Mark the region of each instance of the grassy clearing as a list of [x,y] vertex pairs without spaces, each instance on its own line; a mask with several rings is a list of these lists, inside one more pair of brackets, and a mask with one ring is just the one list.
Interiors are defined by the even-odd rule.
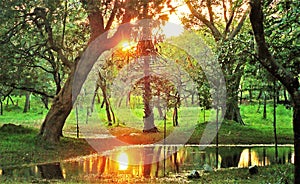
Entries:
[[[125,109],[115,109],[116,118],[118,123],[111,127],[107,126],[105,110],[100,108],[98,103],[92,116],[87,116],[86,108],[82,107],[78,109],[79,115],[78,117],[81,136],[85,131],[92,134],[105,132],[116,136],[120,139],[133,144],[150,143],[156,142],[163,138],[164,121],[158,115],[157,109],[154,109],[155,119],[155,123],[160,131],[159,133],[145,134],[142,133],[143,125],[142,119],[143,115],[143,108]],[[220,143],[235,144],[274,143],[273,126],[273,109],[272,104],[268,104],[267,109],[267,119],[263,119],[262,110],[262,105],[259,112],[257,112],[258,104],[249,104],[240,106],[242,117],[246,125],[242,126],[233,122],[226,122],[222,123],[219,133],[219,139]],[[23,113],[22,105],[25,100],[18,97],[13,101],[18,101],[19,107],[11,105],[5,107],[4,115],[0,117],[0,126],[6,123],[12,123],[36,129],[39,129],[47,112],[43,107],[39,98],[32,95],[31,104],[31,110],[27,113]],[[180,129],[180,134],[175,138],[182,139],[181,135],[193,134],[187,143],[199,143],[201,137],[204,129],[207,125],[204,121],[204,112],[194,107],[181,107],[179,113],[179,127],[175,129],[172,125],[172,111],[167,112],[167,136],[176,129]],[[279,143],[293,143],[292,118],[292,110],[288,110],[282,105],[278,105],[277,110],[277,131]],[[65,135],[75,137],[76,133],[76,118],[74,109],[68,118],[64,128]],[[210,110],[206,110],[205,121],[210,121],[212,112]],[[137,133],[138,136],[129,136],[131,133]]]
[[[84,131],[92,134],[101,133],[111,134],[123,141],[132,144],[148,144],[157,142],[163,139],[163,135],[164,121],[158,117],[158,114],[155,110],[156,125],[160,131],[159,133],[142,133],[143,126],[142,119],[143,114],[141,109],[129,109],[127,113],[122,113],[122,117],[116,117],[119,124],[108,127],[106,121],[105,110],[96,106],[95,110],[92,116],[88,117],[88,124],[86,124],[86,109],[83,108],[79,109],[79,128],[82,136]],[[1,144],[1,151],[2,159],[0,163],[7,160],[12,160],[12,163],[27,163],[18,159],[10,158],[6,159],[7,156],[3,156],[3,153],[11,153],[5,155],[18,154],[16,150],[21,149],[26,150],[30,155],[39,148],[33,148],[40,143],[36,137],[38,130],[47,111],[41,107],[40,100],[32,97],[32,106],[35,107],[29,113],[24,113],[22,108],[10,105],[6,109],[3,116],[0,116],[0,126],[6,123],[12,123],[33,129],[30,134],[8,134],[4,132],[0,132]],[[241,114],[246,125],[242,126],[234,122],[226,122],[222,123],[219,133],[219,143],[224,144],[263,144],[274,143],[273,126],[273,118],[272,114],[273,109],[271,104],[267,106],[267,120],[262,119],[262,106],[260,112],[257,112],[258,105],[254,104],[241,106]],[[174,128],[172,125],[172,111],[167,113],[167,136],[175,131],[180,130],[173,139],[173,143],[180,142],[187,135],[191,135],[187,142],[190,144],[198,144],[202,136],[203,131],[207,124],[204,121],[204,112],[192,107],[187,108],[181,107],[179,114],[179,127]],[[278,105],[277,112],[277,122],[278,142],[282,144],[286,143],[293,144],[292,119],[292,110],[287,110],[283,105]],[[65,135],[75,137],[76,133],[76,118],[73,111],[68,118],[64,128]],[[205,120],[209,120],[211,112],[207,109]],[[77,139],[63,139],[62,143],[68,144],[67,140],[72,142]],[[30,144],[35,142],[36,145],[27,145],[23,142],[27,140]],[[115,110],[116,115],[123,111],[122,110]],[[38,161],[36,156],[31,162]],[[40,149],[44,149],[41,145]],[[72,154],[77,156],[77,153]]]
[[[107,130],[107,133],[113,134],[123,141],[133,144],[144,144],[153,143],[163,139],[164,121],[158,117],[158,113],[154,110],[155,116],[155,123],[160,131],[159,133],[144,134],[142,133],[143,125],[142,119],[143,113],[143,109],[122,109],[116,110],[116,114],[122,114],[122,116],[117,117],[118,125],[116,124],[111,127],[107,126],[104,109],[96,108],[95,112],[92,116],[88,117],[88,124],[86,124],[86,111],[83,109],[79,110],[79,126],[82,132],[86,131],[102,133],[101,132],[103,128]],[[242,126],[234,122],[229,121],[222,123],[219,133],[219,142],[223,144],[263,144],[274,143],[273,122],[273,109],[271,103],[267,108],[267,119],[263,119],[262,110],[262,106],[260,112],[257,112],[258,105],[241,105],[241,114],[246,125]],[[172,125],[172,113],[171,111],[167,113],[167,119],[166,123],[167,127],[167,135],[178,129],[180,133],[175,137],[174,142],[176,142],[176,139],[181,140],[183,136],[192,134],[187,143],[194,144],[198,144],[202,136],[203,131],[207,124],[204,120],[204,112],[199,110],[198,108],[191,107],[187,108],[181,107],[179,114],[179,127],[174,128]],[[277,126],[278,142],[282,144],[288,143],[293,144],[292,117],[292,110],[288,110],[283,105],[278,105],[277,112]],[[75,114],[72,113],[68,120],[64,129],[66,131],[76,131],[76,121]],[[206,121],[210,120],[213,113],[207,109],[205,119]],[[135,136],[130,136],[131,133],[135,133]],[[84,130],[87,126],[90,130]]]

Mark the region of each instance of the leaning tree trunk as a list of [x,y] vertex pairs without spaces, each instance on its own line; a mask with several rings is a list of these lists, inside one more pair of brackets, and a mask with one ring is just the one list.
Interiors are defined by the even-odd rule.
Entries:
[[[94,64],[102,53],[114,47],[123,39],[127,39],[130,34],[131,26],[130,24],[126,24],[119,26],[119,27],[113,36],[109,37],[107,32],[101,28],[103,27],[103,24],[99,23],[99,10],[95,13],[91,13],[88,17],[90,21],[91,35],[88,48],[84,52],[79,61],[75,61],[72,65],[70,69],[70,73],[64,85],[60,91],[55,97],[53,101],[52,105],[42,125],[40,130],[40,134],[44,140],[54,142],[58,142],[60,138],[63,127],[66,119],[70,113],[72,108],[73,103],[77,98],[86,79]],[[130,22],[130,17],[125,14],[122,21],[127,22]]]
[[56,95],[54,99],[51,107],[42,125],[40,130],[40,134],[43,138],[45,140],[52,142],[58,142],[60,138],[65,121],[70,113],[72,109],[72,84],[75,72],[74,68],[69,75],[69,76],[63,87],[60,92]]

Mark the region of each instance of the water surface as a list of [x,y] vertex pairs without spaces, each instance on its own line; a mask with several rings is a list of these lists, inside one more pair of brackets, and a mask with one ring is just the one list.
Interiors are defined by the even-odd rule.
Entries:
[[[171,145],[167,146],[159,145],[152,145],[148,146],[140,146],[120,147],[110,151],[105,152],[100,155],[92,155],[68,160],[60,162],[20,168],[4,168],[0,169],[0,177],[18,178],[22,177],[33,180],[46,179],[51,179],[71,181],[98,181],[110,179],[147,178],[154,178],[175,175],[179,175],[184,177],[192,170],[210,170],[224,168],[241,167],[247,167],[252,165],[263,166],[271,165],[276,163],[275,150],[273,146],[221,146],[217,149],[214,147],[208,147],[203,150],[198,146],[179,146]],[[278,150],[278,162],[282,164],[294,162],[294,150],[292,146],[281,146]]]

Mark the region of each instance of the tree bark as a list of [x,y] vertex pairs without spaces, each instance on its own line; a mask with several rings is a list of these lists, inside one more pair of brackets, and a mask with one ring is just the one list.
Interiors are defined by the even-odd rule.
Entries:
[[144,125],[143,132],[157,132],[157,129],[154,123],[154,119],[153,108],[150,103],[152,98],[151,89],[150,82],[151,84],[150,73],[150,60],[147,55],[144,59],[144,92],[143,96],[144,108],[144,118],[143,116],[144,121]]
[[23,108],[23,113],[27,113],[30,109],[30,98],[31,92],[26,92],[25,97],[26,97],[25,101],[24,110]]
[[111,126],[112,124],[112,120],[110,110],[110,105],[108,99],[106,88],[106,85],[101,86],[103,85],[100,86],[100,87],[102,91],[103,97],[103,101],[105,105],[106,115],[107,115],[108,125]]
[[227,105],[226,103],[227,109],[224,118],[228,120],[232,120],[237,122],[241,124],[242,125],[244,125],[244,123],[241,117],[240,113],[240,109],[238,105],[239,100],[238,99],[238,91],[241,75],[237,76],[233,79],[232,79],[233,77],[227,75],[224,77],[228,80],[226,81],[227,85]]
[[98,93],[99,86],[97,83],[96,88],[94,92],[93,99],[92,97],[91,109],[92,114],[94,111],[94,109],[96,97]]
[[3,103],[1,99],[0,100],[0,115],[3,115]]
[[263,90],[262,92],[262,89],[260,89],[259,93],[256,99],[257,100],[259,100],[261,98]]
[[40,130],[40,134],[43,138],[45,140],[51,142],[58,142],[60,139],[61,133],[66,119],[70,113],[73,105],[72,102],[72,83],[74,76],[75,72],[74,68],[69,75],[69,76],[63,87],[59,93],[54,99],[51,107],[42,125]]
[[284,100],[285,104],[288,104],[289,102],[286,91],[284,88]]
[[278,143],[277,134],[276,119],[276,102],[277,94],[276,85],[276,81],[274,78],[273,88],[274,92],[273,90],[273,128],[274,134],[275,150],[275,158],[277,164],[278,162]]
[[49,109],[49,98],[45,96],[41,96],[43,97],[41,99],[44,104],[45,107],[48,111]]
[[[87,77],[98,57],[106,50],[112,47],[117,44],[119,40],[114,40],[106,39],[102,37],[102,39],[100,38],[96,41],[91,43],[91,45],[83,55],[81,60],[84,60],[84,62],[74,63],[75,66],[72,68],[70,73],[64,85],[59,93],[55,97],[52,105],[42,125],[40,130],[40,134],[43,138],[45,140],[52,142],[58,142],[62,133],[62,129],[64,125],[66,119],[70,113],[72,109],[73,103],[76,99]],[[110,39],[115,39],[114,37]]]
[[264,29],[263,24],[263,14],[261,2],[260,0],[251,0],[250,4],[251,4],[250,22],[253,30],[257,46],[259,61],[270,73],[284,85],[291,96],[292,101],[293,105],[293,121],[294,141],[294,145],[295,157],[294,164],[295,168],[294,173],[294,183],[296,184],[300,183],[300,86],[298,76],[292,74],[276,61],[269,51],[269,50],[265,41]]
[[249,100],[251,103],[253,98],[252,91],[252,87],[251,85],[248,91],[249,91]]
[[[209,4],[206,5],[210,19],[207,19],[205,14],[201,11],[197,11],[197,10],[191,1],[186,1],[186,3],[191,12],[192,15],[200,21],[210,30],[211,34],[214,38],[214,39],[218,46],[222,41],[226,41],[233,40],[235,36],[239,33],[246,19],[249,12],[248,8],[239,13],[241,17],[237,22],[238,22],[236,27],[232,22],[236,22],[234,13],[235,15],[237,12],[237,7],[234,7],[231,2],[230,7],[223,9],[225,13],[230,13],[231,15],[229,21],[225,15],[225,21],[226,27],[224,31],[218,28],[217,24],[213,21],[215,16],[211,8],[211,5]],[[234,61],[237,66],[234,68],[230,63],[234,62],[230,61],[229,64],[223,62],[223,68],[222,68],[227,85],[227,92],[228,102],[226,103],[227,109],[226,113],[224,117],[226,119],[235,121],[241,124],[244,124],[241,117],[240,112],[238,105],[238,96],[237,94],[242,73],[244,66],[245,61],[239,60]],[[231,89],[230,85],[235,85]],[[231,76],[236,74],[238,76]],[[230,11],[234,11],[231,14]]]
[[178,126],[178,110],[177,105],[175,105],[173,113],[173,125],[174,127]]
[[102,109],[105,103],[105,108],[107,117],[108,125],[111,126],[112,124],[111,111],[110,111],[111,109],[109,101],[109,98],[107,94],[107,87],[106,80],[99,71],[98,73],[99,79],[99,84],[98,84],[101,90],[102,90],[103,102],[101,106]]
[[160,93],[160,89],[158,89],[157,99],[155,103],[156,103],[156,107],[158,111],[160,119],[163,119],[164,115],[163,116],[163,111],[161,105]]
[[241,89],[240,92],[240,105],[242,105],[243,101],[243,89]]
[[267,100],[266,92],[264,92],[264,104],[263,108],[264,106],[263,111],[263,119],[267,119],[267,111],[266,113],[267,109],[267,104],[266,100],[267,102],[266,98]]

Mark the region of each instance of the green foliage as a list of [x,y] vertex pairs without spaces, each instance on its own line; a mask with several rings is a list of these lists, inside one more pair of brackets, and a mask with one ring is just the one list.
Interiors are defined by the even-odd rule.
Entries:
[[30,91],[47,96],[54,96],[60,89],[66,73],[68,73],[68,68],[65,67],[67,60],[73,61],[82,49],[83,45],[86,41],[87,27],[79,23],[86,17],[81,14],[82,10],[76,1],[45,1],[39,2],[22,0],[15,2],[7,1],[1,2],[4,8],[1,15],[0,46],[2,56],[0,60],[1,61],[0,84],[18,89]]
[[292,0],[288,1],[284,0],[280,0],[273,3],[269,5],[267,4],[264,6],[266,14],[264,22],[265,26],[265,32],[267,41],[270,45],[270,49],[276,60],[280,62],[282,66],[286,68],[296,76],[300,74],[300,57],[299,59],[300,51],[300,40],[299,42],[300,31],[299,24],[300,20],[299,16],[300,8],[300,2],[296,0]]

